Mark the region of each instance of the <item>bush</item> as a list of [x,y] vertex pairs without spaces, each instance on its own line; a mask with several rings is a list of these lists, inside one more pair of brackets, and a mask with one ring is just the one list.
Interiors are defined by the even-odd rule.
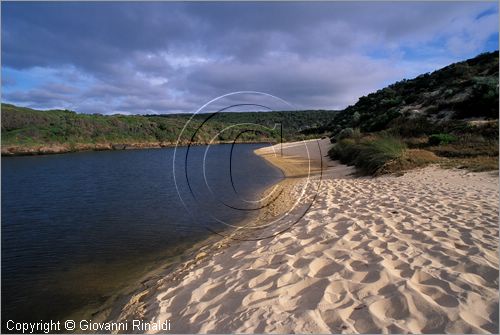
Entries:
[[330,149],[328,153],[331,158],[335,160],[340,160],[344,164],[354,164],[354,162],[360,153],[361,151],[361,146],[354,141],[349,139],[345,139],[338,142]]
[[451,134],[434,134],[429,136],[428,143],[430,145],[435,145],[448,144],[457,141],[457,137]]
[[343,128],[335,138],[336,141],[339,141],[345,139],[358,139],[362,136],[361,135],[359,128],[345,128],[344,130]]
[[392,137],[381,137],[373,139],[366,139],[359,141],[355,141],[351,139],[344,139],[335,144],[329,152],[330,158],[340,160],[343,164],[354,165],[364,174],[375,175],[380,173],[386,164],[394,160],[402,158],[405,152],[406,148],[405,144],[399,139]]
[[357,126],[359,124],[361,117],[360,113],[356,111],[356,112],[353,113],[352,117],[352,121],[353,125]]
[[430,133],[438,131],[438,126],[433,122],[424,116],[419,116],[412,119],[409,114],[404,116],[397,118],[390,123],[390,127],[393,133],[398,135],[402,137],[416,137],[424,135],[428,135]]
[[346,129],[342,129],[338,135],[337,134],[337,138],[336,136],[337,141],[348,138],[352,138],[354,134],[354,130],[351,128],[344,128]]

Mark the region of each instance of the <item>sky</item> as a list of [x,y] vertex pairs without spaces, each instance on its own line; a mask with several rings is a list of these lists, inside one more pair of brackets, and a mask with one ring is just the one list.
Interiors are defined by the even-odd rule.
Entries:
[[[284,99],[297,109],[340,109],[355,103],[358,98],[401,79],[409,79],[481,53],[498,49],[498,6],[496,2],[272,2],[211,2],[151,2],[145,3],[123,2],[49,2],[43,3],[1,2],[1,47],[2,101],[39,109],[68,109],[83,113],[121,114],[156,114],[193,112],[215,97],[237,91],[259,91]],[[236,103],[254,99],[231,96]]]

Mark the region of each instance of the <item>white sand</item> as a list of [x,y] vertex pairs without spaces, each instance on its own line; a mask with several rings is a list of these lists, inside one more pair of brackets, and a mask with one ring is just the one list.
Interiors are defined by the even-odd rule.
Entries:
[[330,138],[318,140],[310,140],[279,144],[272,146],[262,148],[254,151],[259,155],[281,168],[290,177],[300,176],[307,177],[308,173],[313,174],[318,172],[320,166],[324,168],[323,177],[328,178],[349,178],[355,171],[354,167],[349,167],[332,161],[327,154],[331,145]]
[[[141,316],[152,321],[171,320],[172,332],[207,333],[415,333],[498,333],[499,280],[498,229],[499,192],[498,177],[491,173],[475,173],[431,167],[407,173],[403,177],[351,178],[342,177],[323,180],[319,195],[311,209],[292,229],[272,239],[234,243],[212,254],[201,254],[198,258],[183,266],[189,270],[175,280],[163,278],[135,296],[122,313],[120,320]],[[304,179],[297,179],[289,195],[293,198],[303,189]],[[274,226],[259,234],[272,233]]]

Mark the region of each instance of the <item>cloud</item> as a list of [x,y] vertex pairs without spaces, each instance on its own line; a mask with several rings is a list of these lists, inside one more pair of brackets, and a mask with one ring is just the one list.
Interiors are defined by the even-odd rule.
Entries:
[[2,7],[2,86],[4,101],[40,108],[64,107],[87,113],[151,113],[192,112],[212,98],[231,91],[250,90],[269,92],[290,101],[299,108],[342,108],[355,102],[358,97],[402,78],[408,78],[498,47],[498,6],[494,3],[440,2],[402,3],[386,2],[374,3],[314,2],[267,3],[263,2],[221,3],[164,2],[134,3],[55,3],[5,3]]

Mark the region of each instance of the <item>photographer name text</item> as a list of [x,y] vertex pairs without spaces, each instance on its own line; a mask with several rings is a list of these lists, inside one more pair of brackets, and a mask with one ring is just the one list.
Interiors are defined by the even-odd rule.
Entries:
[[6,325],[8,330],[14,332],[19,332],[25,334],[36,334],[43,333],[47,334],[51,333],[69,331],[81,331],[86,332],[91,331],[95,332],[112,331],[136,331],[140,332],[157,331],[161,331],[165,332],[171,330],[171,324],[170,320],[152,322],[148,322],[143,320],[126,320],[122,322],[94,322],[91,320],[80,320],[82,321],[67,320],[63,322],[59,321],[37,322],[16,322],[12,320],[7,320]]

